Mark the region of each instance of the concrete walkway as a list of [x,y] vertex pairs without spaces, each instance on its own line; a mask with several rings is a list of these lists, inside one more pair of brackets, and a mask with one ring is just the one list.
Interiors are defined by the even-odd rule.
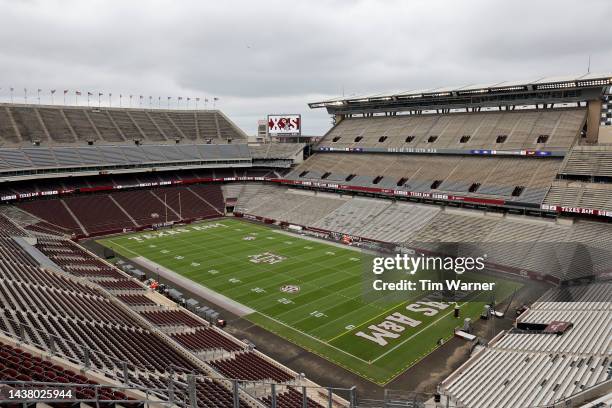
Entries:
[[197,283],[179,274],[156,263],[141,256],[131,259],[132,261],[153,272],[159,273],[159,275],[168,281],[191,292],[196,295],[201,297],[238,316],[243,317],[256,311],[243,305],[227,297]]

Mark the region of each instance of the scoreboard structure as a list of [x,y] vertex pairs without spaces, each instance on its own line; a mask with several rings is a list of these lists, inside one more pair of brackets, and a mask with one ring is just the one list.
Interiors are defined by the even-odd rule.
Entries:
[[301,136],[301,114],[269,114],[267,120],[268,126],[267,131],[269,137],[285,137],[290,136],[297,137]]

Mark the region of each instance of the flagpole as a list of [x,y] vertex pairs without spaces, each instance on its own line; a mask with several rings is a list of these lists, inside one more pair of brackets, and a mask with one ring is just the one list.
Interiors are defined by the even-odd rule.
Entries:
[[24,101],[26,105],[27,103],[27,88],[24,88]]
[[14,88],[12,86],[10,89],[10,96],[11,102],[12,104],[14,100],[13,95]]

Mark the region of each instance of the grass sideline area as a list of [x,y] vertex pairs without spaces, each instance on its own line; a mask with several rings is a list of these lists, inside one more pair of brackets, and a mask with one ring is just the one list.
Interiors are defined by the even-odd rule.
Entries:
[[[235,219],[227,218],[152,232],[142,232],[102,239],[97,242],[127,258],[144,257],[257,311],[244,318],[379,385],[385,385],[438,347],[438,340],[452,337],[454,328],[461,325],[465,317],[478,318],[483,309],[485,300],[474,299],[461,305],[461,318],[453,318],[453,304],[427,315],[405,309],[407,305],[415,303],[427,293],[409,293],[406,299],[390,304],[387,300],[367,301],[363,300],[363,254],[357,251],[282,233],[272,228]],[[382,345],[355,334],[360,333],[372,334],[372,326],[384,324],[386,317],[397,312],[420,323],[411,326],[400,322],[394,326],[399,335],[395,338],[385,337]],[[513,281],[487,277],[496,283],[496,301],[500,302],[522,286]]]

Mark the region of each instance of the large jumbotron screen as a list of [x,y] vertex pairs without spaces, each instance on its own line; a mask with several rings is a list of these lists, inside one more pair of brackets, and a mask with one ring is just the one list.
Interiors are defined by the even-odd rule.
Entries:
[[271,136],[281,136],[285,135],[300,136],[301,134],[301,114],[272,114],[268,116],[268,134]]

